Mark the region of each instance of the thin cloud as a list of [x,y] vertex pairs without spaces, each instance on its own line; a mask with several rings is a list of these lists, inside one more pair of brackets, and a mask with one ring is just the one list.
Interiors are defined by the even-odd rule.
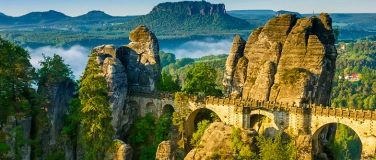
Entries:
[[175,54],[177,59],[186,57],[193,58],[198,58],[207,55],[211,54],[215,55],[222,54],[228,54],[230,50],[232,44],[232,40],[230,39],[222,39],[220,40],[212,38],[207,38],[203,40],[199,40],[189,41],[180,45],[175,48],[162,48],[161,50]]
[[34,49],[27,47],[25,49],[29,51],[31,58],[30,62],[33,66],[38,69],[40,68],[39,61],[43,60],[43,58],[42,54],[44,54],[51,57],[55,54],[57,54],[61,56],[64,60],[64,62],[70,66],[76,79],[79,79],[80,76],[84,70],[85,69],[88,58],[89,52],[90,54],[90,49],[79,45],[75,45],[67,49],[60,47],[55,47],[47,46]]

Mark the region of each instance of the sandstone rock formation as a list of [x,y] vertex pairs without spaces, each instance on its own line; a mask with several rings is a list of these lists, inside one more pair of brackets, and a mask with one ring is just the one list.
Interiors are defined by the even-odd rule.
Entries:
[[112,113],[112,118],[111,125],[115,128],[116,138],[124,137],[137,117],[140,108],[131,108],[127,102],[127,96],[129,92],[151,92],[155,90],[155,86],[160,76],[161,72],[158,41],[154,34],[144,26],[140,26],[131,32],[129,37],[131,41],[128,45],[118,47],[111,45],[104,45],[96,47],[93,51],[97,58],[97,62],[100,66],[104,77],[106,78],[109,89],[110,99],[109,97],[110,106]]
[[112,153],[106,153],[106,155],[105,159],[108,160],[132,160],[133,150],[130,145],[126,144],[122,141],[117,139],[114,139],[116,145],[117,145],[114,152]]
[[236,36],[234,39],[232,47],[229,55],[226,62],[226,68],[223,83],[224,86],[234,86],[232,87],[225,87],[226,93],[230,93],[233,92],[234,94],[241,93],[241,89],[243,86],[245,84],[238,81],[233,82],[234,79],[233,78],[235,73],[234,71],[236,67],[236,65],[241,57],[243,57],[246,41],[241,38],[240,36]]
[[[232,50],[226,65],[226,71],[224,83],[226,94],[236,97],[249,98],[257,100],[264,100],[288,103],[295,102],[297,106],[302,103],[312,103],[325,105],[329,105],[329,99],[332,88],[332,80],[334,75],[336,58],[337,54],[334,44],[335,41],[332,28],[331,19],[328,14],[322,13],[319,17],[301,18],[297,18],[296,15],[284,14],[272,19],[263,27],[255,29],[248,39],[244,51],[237,51],[240,53],[245,52],[235,66]],[[234,43],[233,48],[237,48],[240,44]]]
[[[39,115],[42,116],[46,116],[48,119],[45,124],[38,124],[37,136],[36,138],[40,140],[41,150],[41,154],[39,158],[43,159],[54,153],[58,151],[63,151],[67,153],[66,155],[71,155],[73,148],[67,141],[62,139],[61,131],[63,130],[64,126],[64,117],[69,114],[69,102],[74,95],[75,89],[75,84],[70,80],[64,80],[55,84],[43,85],[38,85],[38,93],[44,95],[48,99],[48,103],[44,108],[46,112],[45,115]],[[29,131],[24,133],[30,133]],[[67,159],[73,159],[72,157]],[[61,148],[66,148],[62,150]],[[68,145],[65,147],[62,146]]]
[[26,143],[20,145],[20,142],[26,142],[30,141],[30,135],[32,118],[31,117],[15,116],[10,116],[7,118],[7,122],[3,125],[5,126],[0,126],[0,133],[3,132],[5,136],[5,140],[4,142],[11,148],[8,152],[3,155],[2,156],[0,152],[0,158],[11,159],[20,159],[27,160],[31,158],[31,148],[30,144]]
[[161,73],[161,69],[159,51],[159,46],[158,41],[155,35],[145,26],[139,26],[134,30],[130,33],[129,37],[131,41],[128,45],[120,47],[118,50],[120,55],[125,55],[126,59],[120,57],[120,60],[127,69],[128,79],[129,88],[131,92],[134,91],[141,92],[139,91],[149,92],[155,90],[155,85],[159,78]]
[[162,141],[158,146],[158,148],[156,154],[156,160],[175,160],[177,159],[174,152],[175,151],[177,147],[175,143],[172,141]]
[[[232,154],[231,139],[232,127],[221,122],[214,122],[206,129],[204,134],[201,139],[200,146],[192,150],[188,153],[184,159],[189,160],[214,159],[214,157],[221,157],[221,159],[238,159]],[[257,132],[253,130],[241,130],[241,138],[244,144],[248,144],[253,145],[255,141],[255,136],[257,136]]]

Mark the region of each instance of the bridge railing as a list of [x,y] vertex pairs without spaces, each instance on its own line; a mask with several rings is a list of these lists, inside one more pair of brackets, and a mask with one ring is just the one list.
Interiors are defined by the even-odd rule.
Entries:
[[[312,104],[307,104],[303,103],[298,105],[294,103],[285,103],[272,101],[268,101],[249,99],[244,99],[238,98],[238,99],[226,97],[222,97],[220,98],[212,96],[202,96],[190,94],[188,97],[189,101],[203,104],[207,105],[226,106],[237,106],[234,108],[239,108],[262,109],[277,111],[284,110],[293,113],[309,113],[314,115],[344,117],[344,118],[376,120],[376,111],[366,110],[360,110],[345,108],[334,108],[327,106],[318,105]],[[174,93],[164,92],[133,92],[128,95],[133,96],[137,96],[151,98],[170,100],[174,100]]]
[[139,97],[152,98],[158,99],[173,100],[175,95],[174,93],[164,92],[129,92],[128,95],[131,96]]

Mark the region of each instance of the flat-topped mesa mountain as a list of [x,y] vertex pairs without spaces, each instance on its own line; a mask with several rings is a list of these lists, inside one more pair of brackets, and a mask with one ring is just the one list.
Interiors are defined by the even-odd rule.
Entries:
[[337,53],[334,44],[335,40],[332,28],[332,20],[327,13],[322,13],[319,17],[301,18],[297,18],[296,15],[287,14],[283,14],[270,20],[265,26],[255,29],[249,37],[246,45],[240,36],[235,37],[234,44],[226,64],[226,71],[224,79],[224,83],[226,95],[236,97],[249,98],[257,100],[274,101],[286,103],[290,103],[295,102],[297,106],[302,103],[312,103],[325,105],[329,105],[329,101],[331,93]]
[[201,35],[205,34],[212,35],[217,33],[215,32],[224,33],[218,31],[231,30],[241,30],[245,29],[248,30],[252,27],[247,21],[237,18],[231,16],[226,13],[225,4],[212,4],[208,2],[202,1],[184,1],[182,2],[172,2],[162,3],[155,6],[149,14],[141,16],[129,22],[111,27],[105,29],[115,30],[119,30],[128,31],[140,25],[144,25],[148,26],[152,30],[159,31],[155,33],[159,36],[164,35],[174,35],[178,34],[182,36],[191,35]]
[[155,35],[145,26],[139,26],[131,32],[129,37],[131,41],[129,44],[118,47],[111,45],[105,45],[99,46],[93,49],[94,55],[97,55],[97,62],[103,72],[103,76],[106,78],[109,89],[109,96],[110,94],[109,102],[113,118],[111,124],[115,129],[117,138],[122,137],[129,131],[130,127],[136,119],[139,113],[138,108],[131,108],[127,103],[127,94],[130,92],[142,92],[149,93],[155,90],[155,85],[160,76],[161,72],[158,41]]
[[212,4],[208,2],[203,1],[201,2],[196,2],[187,1],[183,2],[171,2],[163,3],[159,4],[153,8],[153,10],[149,13],[164,12],[171,14],[179,14],[194,15],[198,14],[203,15],[211,15],[216,14],[225,15],[226,13],[225,5],[223,4]]

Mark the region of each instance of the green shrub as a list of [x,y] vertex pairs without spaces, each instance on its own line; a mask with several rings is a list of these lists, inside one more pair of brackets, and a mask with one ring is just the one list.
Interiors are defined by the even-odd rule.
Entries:
[[194,134],[193,132],[192,138],[190,144],[194,146],[194,147],[198,147],[201,140],[201,138],[203,135],[205,131],[210,125],[210,121],[208,120],[203,120],[199,122],[197,128],[197,130]]
[[141,156],[138,158],[141,160],[154,160],[156,156],[156,152],[158,147],[158,144],[152,144],[154,145],[146,146],[142,147],[141,150]]
[[50,155],[45,159],[47,160],[60,160],[65,159],[65,156],[63,152],[59,151],[55,153]]
[[283,141],[281,136],[281,132],[273,139],[267,138],[261,134],[260,135],[256,137],[257,141],[257,145],[260,151],[259,152],[259,159],[263,160],[278,159],[284,159],[288,160],[289,159],[291,160],[296,159],[297,155],[296,154],[297,149],[296,148],[292,141]]
[[10,146],[4,142],[0,143],[0,153],[3,152],[5,152],[10,150]]
[[134,127],[130,136],[130,142],[133,144],[139,144],[145,142],[150,135],[154,132],[155,127],[154,123],[155,121],[152,113],[148,113],[142,118],[138,118],[134,124]]
[[310,74],[309,72],[303,69],[299,68],[292,68],[294,69],[285,70],[283,74],[282,75],[281,82],[282,84],[291,85],[295,84],[298,80],[308,77]]
[[242,143],[240,135],[241,130],[238,128],[233,127],[232,129],[231,138],[231,146],[233,150],[234,155],[235,154],[238,154],[241,149],[243,145],[243,141]]
[[170,114],[166,114],[164,115],[156,121],[156,126],[155,130],[156,142],[158,144],[163,141],[169,139],[169,135],[168,137],[171,122],[170,121],[169,117],[171,117],[171,115]]

